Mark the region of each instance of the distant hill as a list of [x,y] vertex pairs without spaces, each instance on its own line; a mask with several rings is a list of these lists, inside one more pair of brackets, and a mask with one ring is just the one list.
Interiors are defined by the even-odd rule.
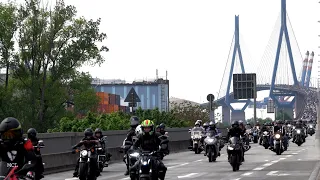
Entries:
[[185,102],[189,102],[193,105],[200,105],[200,103],[195,102],[183,99],[172,97],[170,99],[169,97],[170,105],[170,109],[172,105],[171,103],[177,103],[177,104]]

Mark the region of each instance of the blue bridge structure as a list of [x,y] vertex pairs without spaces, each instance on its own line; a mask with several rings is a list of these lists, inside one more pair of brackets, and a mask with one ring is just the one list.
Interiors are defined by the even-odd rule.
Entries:
[[[262,60],[256,64],[256,61],[251,61],[249,57],[246,54],[245,47],[242,43],[239,28],[239,16],[235,16],[235,27],[233,39],[230,49],[229,55],[224,74],[220,87],[218,97],[215,102],[220,106],[222,106],[222,119],[223,123],[229,123],[235,120],[245,120],[245,109],[252,103],[251,99],[238,100],[233,98],[233,89],[232,80],[233,74],[246,73],[256,73],[257,91],[269,90],[269,95],[268,99],[272,99],[275,105],[275,109],[276,117],[279,112],[284,112],[293,118],[292,119],[301,117],[306,103],[307,92],[311,90],[315,92],[317,84],[315,83],[311,83],[311,72],[314,53],[312,51],[308,62],[309,52],[306,53],[306,57],[304,59],[302,56],[292,28],[289,17],[286,10],[286,0],[281,0],[281,10],[280,15],[277,21]],[[240,103],[244,105],[239,110],[232,106],[236,103]],[[293,97],[291,101],[287,101],[288,97]],[[297,71],[300,71],[301,75],[297,75]],[[295,109],[295,118],[294,116],[293,109]],[[296,69],[296,67],[300,67],[302,69]],[[250,66],[244,66],[250,64]]]

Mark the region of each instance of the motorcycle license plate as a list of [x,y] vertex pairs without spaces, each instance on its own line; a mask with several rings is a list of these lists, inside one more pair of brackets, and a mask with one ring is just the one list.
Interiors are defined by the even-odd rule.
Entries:
[[253,136],[256,136],[258,134],[254,133],[253,132]]

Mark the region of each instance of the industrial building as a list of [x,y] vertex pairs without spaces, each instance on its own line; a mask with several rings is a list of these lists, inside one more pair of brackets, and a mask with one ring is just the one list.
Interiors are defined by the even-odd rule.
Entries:
[[134,88],[141,101],[141,102],[137,103],[137,107],[141,107],[143,109],[151,109],[158,108],[162,111],[169,111],[169,80],[162,78],[157,77],[155,80],[151,80],[145,81],[147,80],[134,81],[131,83],[127,83],[123,80],[104,80],[96,78],[92,80],[92,84],[97,92],[102,92],[120,95],[121,99],[121,106],[128,106],[128,103],[124,102],[124,100],[127,96],[129,92],[132,87]]

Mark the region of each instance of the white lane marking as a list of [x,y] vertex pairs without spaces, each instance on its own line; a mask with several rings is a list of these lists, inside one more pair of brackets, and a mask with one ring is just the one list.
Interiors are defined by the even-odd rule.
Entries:
[[278,160],[285,160],[287,158],[281,158]]
[[275,161],[271,161],[271,163],[276,163],[280,161],[278,160],[273,160]]
[[182,176],[176,176],[179,178],[186,178],[199,174],[197,173],[192,173]]
[[286,173],[282,174],[277,174],[278,171],[271,171],[265,175],[272,176],[287,176],[291,174],[284,174]]
[[64,180],[78,180],[80,179],[75,177],[73,178],[68,178]]
[[123,178],[120,180],[127,180],[131,178],[129,177],[125,177],[127,178]]
[[221,154],[221,156],[225,155],[226,154]]
[[299,161],[301,161],[301,159],[296,159]]
[[242,178],[236,178],[238,179],[233,179],[236,180],[240,180]]
[[270,160],[265,160],[267,162]]
[[257,171],[264,169],[264,167],[258,167],[252,170]]
[[272,176],[277,176],[277,174],[275,174],[279,171],[271,171],[265,175]]
[[299,153],[292,153],[292,155],[297,155]]
[[307,149],[302,149],[302,151],[306,150]]
[[270,166],[274,164],[272,163],[267,163],[265,164],[261,165],[263,166]]
[[193,161],[196,162],[200,162],[204,160],[201,159],[199,160]]
[[168,169],[175,168],[187,165],[190,163],[184,163],[179,165],[173,166],[168,167]]
[[286,155],[286,157],[292,157],[292,155]]
[[254,173],[252,172],[248,172],[241,175],[244,176],[248,176]]

